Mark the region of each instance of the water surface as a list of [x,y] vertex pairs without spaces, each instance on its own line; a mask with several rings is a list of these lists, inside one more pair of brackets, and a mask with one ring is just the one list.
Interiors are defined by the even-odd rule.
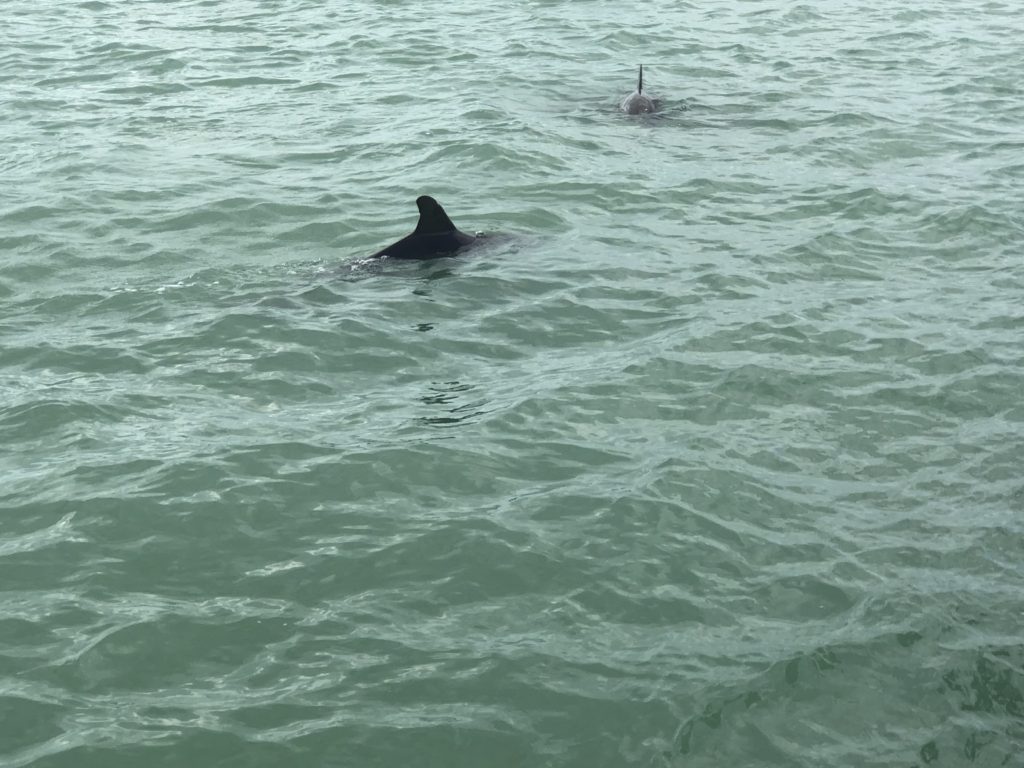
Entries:
[[[12,3],[0,46],[0,425],[0,764],[7,766],[672,766],[1020,766],[1024,747],[1023,567],[1024,355],[1022,17],[1013,3],[522,3],[193,1]],[[365,264],[361,259],[413,229],[417,194],[437,196],[460,229],[504,234],[474,254],[424,263]],[[635,119],[617,111],[641,64],[664,113]]]

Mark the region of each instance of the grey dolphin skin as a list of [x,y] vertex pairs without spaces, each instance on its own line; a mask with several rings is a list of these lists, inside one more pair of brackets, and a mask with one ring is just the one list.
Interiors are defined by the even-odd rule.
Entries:
[[640,68],[637,89],[624,100],[621,106],[624,112],[631,115],[650,113],[655,112],[658,106],[657,101],[643,93],[643,67],[641,63]]
[[419,196],[416,201],[420,216],[416,228],[412,233],[369,257],[374,258],[388,257],[396,259],[428,259],[450,254],[474,242],[477,238],[461,231],[456,228],[440,204],[431,196]]

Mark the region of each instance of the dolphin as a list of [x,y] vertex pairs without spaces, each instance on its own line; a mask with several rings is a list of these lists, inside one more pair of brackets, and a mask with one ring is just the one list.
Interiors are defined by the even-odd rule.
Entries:
[[432,197],[424,195],[417,198],[416,202],[419,212],[419,220],[413,232],[389,246],[373,254],[368,258],[380,258],[385,256],[396,259],[428,259],[451,254],[477,240],[475,236],[462,232],[456,228],[441,205]]
[[641,63],[640,68],[637,89],[624,100],[621,105],[622,110],[628,114],[633,115],[651,113],[656,111],[659,104],[657,100],[651,98],[643,93],[643,68]]

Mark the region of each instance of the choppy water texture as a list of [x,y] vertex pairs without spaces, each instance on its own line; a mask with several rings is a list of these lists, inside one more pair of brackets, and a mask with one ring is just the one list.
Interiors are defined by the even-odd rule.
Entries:
[[[1024,89],[1024,16],[1013,2],[350,2],[33,2],[8,0],[0,40],[0,433],[0,763],[4,766],[428,766],[447,767],[1024,766],[1024,478]],[[417,194],[436,195],[462,229],[504,233],[475,254],[425,263],[362,264],[362,258],[412,229]],[[642,62],[662,115],[632,119],[617,111]]]

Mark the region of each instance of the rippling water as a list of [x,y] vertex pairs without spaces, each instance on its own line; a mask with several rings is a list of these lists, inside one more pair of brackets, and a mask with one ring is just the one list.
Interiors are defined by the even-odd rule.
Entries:
[[[1014,2],[616,3],[271,2],[264,0],[8,3],[0,53],[0,478],[0,764],[7,766],[886,766],[1024,766],[1024,479],[1024,159],[1024,17]],[[473,254],[426,263],[365,263],[362,258],[411,230],[417,194],[436,195],[462,230],[503,233]],[[634,119],[617,111],[641,62],[663,113]]]

